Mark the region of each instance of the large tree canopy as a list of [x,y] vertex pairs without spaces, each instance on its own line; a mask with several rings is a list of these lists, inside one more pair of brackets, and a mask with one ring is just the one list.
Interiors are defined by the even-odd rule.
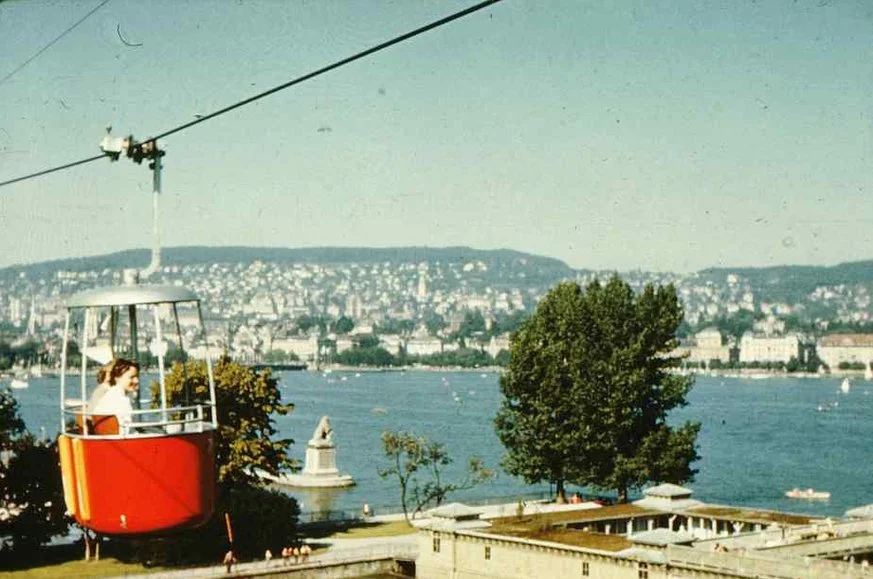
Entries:
[[685,404],[693,379],[669,373],[668,369],[678,365],[679,359],[669,354],[676,346],[675,333],[684,316],[674,288],[647,286],[636,296],[628,284],[614,276],[605,286],[596,281],[583,288],[573,282],[558,284],[541,302],[536,311],[511,338],[510,363],[499,384],[504,398],[496,417],[496,431],[507,450],[503,463],[505,470],[529,483],[548,481],[556,484],[559,496],[563,498],[565,483],[616,490],[620,501],[627,501],[627,492],[650,482],[682,483],[694,478],[691,463],[697,459],[695,444],[700,425],[690,422],[675,428],[666,423],[669,410]]

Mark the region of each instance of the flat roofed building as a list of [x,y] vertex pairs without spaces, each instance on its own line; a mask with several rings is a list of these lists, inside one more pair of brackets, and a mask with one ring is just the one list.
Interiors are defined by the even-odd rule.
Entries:
[[853,334],[835,334],[824,336],[818,340],[816,347],[818,357],[831,368],[836,369],[842,363],[864,363],[869,365],[873,360],[873,334],[851,333]]
[[723,344],[723,339],[719,330],[714,327],[708,327],[695,334],[694,338],[688,349],[688,361],[708,363],[713,360],[718,360],[722,362],[728,362],[730,358],[730,351],[729,346]]
[[740,362],[789,362],[792,358],[800,359],[800,338],[796,335],[780,337],[757,337],[748,332],[740,339]]
[[620,579],[751,577],[826,579],[873,576],[869,563],[873,558],[873,509],[855,509],[853,518],[834,520],[765,510],[705,504],[691,498],[691,491],[675,485],[660,485],[646,492],[645,498],[630,504],[600,506],[585,502],[573,510],[534,513],[527,509],[521,515],[475,519],[475,511],[457,504],[443,510],[419,531],[419,554],[416,565],[416,577],[431,579],[450,577],[459,579],[490,578],[502,579],[604,577]]

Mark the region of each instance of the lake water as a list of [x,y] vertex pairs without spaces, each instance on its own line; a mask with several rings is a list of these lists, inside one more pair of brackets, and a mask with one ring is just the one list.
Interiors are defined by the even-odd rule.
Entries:
[[[699,420],[703,425],[698,441],[701,460],[694,464],[700,470],[694,482],[685,485],[694,490],[694,498],[707,502],[840,517],[847,509],[873,502],[873,382],[856,381],[849,394],[839,394],[839,379],[782,377],[759,380],[700,376],[690,394],[688,406],[674,412],[673,420]],[[379,478],[377,469],[386,463],[381,453],[380,434],[383,429],[410,430],[446,444],[455,462],[446,477],[459,476],[469,456],[481,455],[489,466],[498,467],[503,449],[494,432],[493,419],[500,402],[497,374],[416,371],[412,372],[333,372],[327,376],[313,372],[279,373],[283,399],[296,405],[294,413],[276,420],[279,436],[295,439],[290,453],[302,462],[306,444],[322,415],[328,415],[334,428],[338,469],[353,476],[358,485],[343,491],[289,491],[301,501],[303,511],[345,510],[357,512],[365,501],[378,513],[398,509],[397,483]],[[14,391],[29,429],[37,435],[43,425],[50,436],[58,432],[59,416],[57,378],[32,379],[29,389]],[[511,503],[521,494],[549,492],[549,485],[530,486],[500,471],[496,482],[451,496],[450,501],[502,498]],[[831,491],[831,500],[810,502],[786,499],[783,492],[795,487]],[[587,494],[595,489],[577,489]]]

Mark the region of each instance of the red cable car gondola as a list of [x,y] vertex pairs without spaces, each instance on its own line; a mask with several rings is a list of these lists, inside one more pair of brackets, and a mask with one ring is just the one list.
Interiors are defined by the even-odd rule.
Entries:
[[[66,507],[80,525],[100,534],[115,535],[149,534],[194,527],[207,522],[215,508],[215,431],[217,427],[215,387],[198,296],[181,286],[137,285],[159,269],[158,200],[161,189],[162,152],[154,140],[136,144],[132,137],[114,138],[106,134],[100,146],[110,159],[117,160],[123,153],[138,163],[147,158],[153,173],[154,239],[151,264],[143,271],[124,270],[125,285],[83,291],[68,300],[62,357],[60,457]],[[89,405],[88,359],[104,364],[124,356],[133,362],[155,362],[158,370],[156,388],[149,407],[142,410],[138,382],[133,405],[115,390],[112,399],[123,400],[126,411],[122,417],[95,412],[101,404]],[[207,396],[183,389],[183,402],[169,406],[165,378],[165,360],[171,351],[184,357],[199,346],[206,363],[209,388]],[[78,344],[81,357],[78,397],[67,399],[67,381],[70,344]],[[184,335],[178,308],[188,308],[197,331]],[[169,333],[163,329],[168,319],[172,324]],[[152,313],[150,326],[143,311]],[[71,342],[71,328],[77,339]]]
[[[59,441],[65,500],[68,509],[82,526],[102,534],[145,534],[192,527],[205,523],[213,513],[215,497],[215,468],[214,435],[216,427],[215,390],[198,300],[195,294],[182,287],[130,285],[86,291],[75,295],[68,302],[61,381],[62,432]],[[86,402],[89,390],[88,359],[104,362],[123,354],[132,359],[142,359],[140,343],[147,344],[148,357],[157,362],[157,388],[150,409],[133,409],[132,422],[120,421],[114,416],[90,415]],[[165,358],[170,350],[190,353],[193,339],[203,337],[202,352],[206,358],[209,383],[209,399],[191,399],[180,405],[169,406],[165,381]],[[79,397],[67,399],[68,346],[77,342],[81,355]],[[179,307],[186,305],[196,310],[197,332],[186,340],[179,319]],[[144,332],[143,316],[139,315],[143,309],[152,311],[152,323]],[[164,330],[169,317],[176,335],[167,340]],[[78,340],[70,342],[71,323],[79,333]]]

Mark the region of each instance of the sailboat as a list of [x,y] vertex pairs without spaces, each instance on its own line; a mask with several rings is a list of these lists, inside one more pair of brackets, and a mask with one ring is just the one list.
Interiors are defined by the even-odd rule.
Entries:
[[873,367],[872,369],[870,363],[869,363],[865,365],[865,372],[864,376],[866,380],[873,380]]
[[848,377],[845,377],[842,382],[840,387],[840,391],[845,394],[849,393],[850,389],[850,382]]

